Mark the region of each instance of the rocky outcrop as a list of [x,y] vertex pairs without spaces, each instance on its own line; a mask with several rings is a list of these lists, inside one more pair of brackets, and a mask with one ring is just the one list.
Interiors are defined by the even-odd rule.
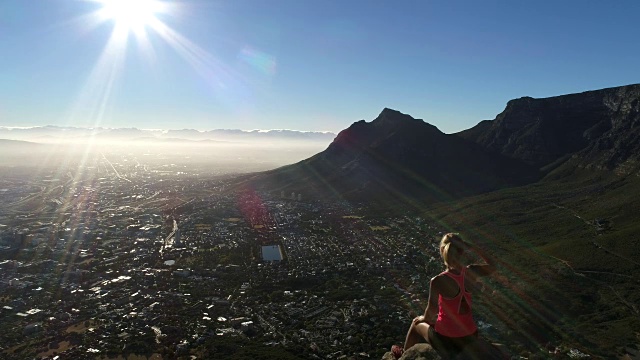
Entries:
[[640,85],[617,88],[616,92],[610,94],[602,100],[611,110],[610,118],[604,119],[585,134],[593,140],[583,150],[573,156],[573,160],[577,165],[582,167],[612,170],[619,174],[640,174]]
[[[432,347],[428,344],[424,343],[420,343],[415,345],[406,351],[400,359],[403,360],[443,360]],[[382,360],[395,360],[395,358],[391,352],[388,352],[383,355]]]
[[637,171],[640,151],[640,84],[631,85],[539,99],[525,97],[509,101],[504,111],[492,121],[483,121],[471,129],[460,132],[458,136],[474,142],[491,151],[513,158],[522,160],[531,165],[541,168],[571,159],[573,164],[580,167],[614,170],[626,173]]
[[[490,344],[481,338],[468,348],[470,350],[460,354],[452,360],[497,360],[510,359],[511,357],[506,347],[501,344]],[[443,359],[428,343],[419,343],[408,349],[398,360],[441,360]],[[383,355],[382,360],[395,360],[395,358],[391,352],[388,352]]]

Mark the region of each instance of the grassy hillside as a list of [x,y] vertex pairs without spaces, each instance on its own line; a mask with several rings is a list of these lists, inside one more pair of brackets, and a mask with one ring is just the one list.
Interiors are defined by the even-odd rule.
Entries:
[[500,272],[488,283],[483,297],[479,302],[480,312],[490,323],[498,325],[498,332],[523,344],[524,348],[567,346],[595,356],[609,357],[635,351],[640,343],[640,240],[640,179],[630,177],[622,178],[608,173],[578,172],[566,180],[546,180],[529,186],[509,189],[436,206],[426,211],[426,215],[451,230],[460,232],[471,241],[484,247],[500,261]]

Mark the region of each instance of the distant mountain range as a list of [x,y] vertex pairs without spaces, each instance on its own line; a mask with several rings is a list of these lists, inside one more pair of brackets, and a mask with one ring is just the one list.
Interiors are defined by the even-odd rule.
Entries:
[[0,139],[22,140],[40,142],[73,141],[83,141],[91,138],[104,141],[129,141],[133,140],[146,141],[203,141],[246,142],[300,141],[311,142],[331,142],[336,135],[330,132],[309,132],[290,130],[254,130],[250,131],[231,129],[219,129],[207,131],[201,131],[193,129],[173,130],[151,130],[132,128],[93,128],[48,126],[22,128],[10,127],[0,127]]
[[620,174],[638,174],[640,169],[640,84],[539,99],[525,97],[509,101],[504,111],[493,120],[482,121],[472,128],[455,134],[445,135],[434,126],[391,109],[385,109],[372,122],[358,121],[340,133],[326,150],[298,163],[260,174],[251,180],[256,186],[268,189],[299,192],[363,201],[392,202],[402,200],[425,202],[452,199],[535,182],[551,175],[567,174],[578,168],[611,171]]

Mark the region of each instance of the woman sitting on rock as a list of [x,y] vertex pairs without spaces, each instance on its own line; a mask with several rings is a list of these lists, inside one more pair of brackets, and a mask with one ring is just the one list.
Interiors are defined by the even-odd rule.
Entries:
[[[446,270],[432,279],[430,283],[429,300],[424,315],[416,317],[413,321],[407,334],[403,349],[396,345],[392,348],[392,352],[397,359],[403,352],[422,340],[427,340],[438,353],[445,358],[453,358],[459,355],[468,345],[477,343],[478,334],[477,327],[472,314],[472,298],[470,290],[479,277],[489,275],[495,271],[494,262],[481,250],[471,246],[463,241],[458,234],[448,233],[443,236],[440,245],[440,251]],[[465,265],[465,253],[473,252],[479,255],[485,263]],[[483,351],[475,346],[471,346],[475,350],[467,349],[472,352]],[[484,358],[479,354],[475,354],[479,358]]]

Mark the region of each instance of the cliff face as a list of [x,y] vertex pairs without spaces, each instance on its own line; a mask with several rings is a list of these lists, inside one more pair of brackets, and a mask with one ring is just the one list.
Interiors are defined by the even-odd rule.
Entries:
[[638,156],[640,148],[638,142],[640,119],[640,84],[638,84],[540,99],[525,97],[509,101],[504,111],[492,121],[483,121],[473,128],[460,132],[458,136],[474,142],[493,152],[524,161],[529,164],[541,168],[556,162],[573,158],[572,165],[582,167],[593,167],[627,173],[638,171]]
[[594,140],[574,157],[576,164],[583,167],[613,170],[620,175],[636,173],[640,170],[640,85],[632,86],[619,88],[615,93],[609,94],[604,100],[607,107],[611,109],[610,118],[601,120],[589,135]]
[[[424,343],[420,343],[415,345],[404,353],[400,360],[440,360],[442,359],[432,347],[428,344]],[[383,355],[382,360],[396,360],[391,352],[388,352]]]

